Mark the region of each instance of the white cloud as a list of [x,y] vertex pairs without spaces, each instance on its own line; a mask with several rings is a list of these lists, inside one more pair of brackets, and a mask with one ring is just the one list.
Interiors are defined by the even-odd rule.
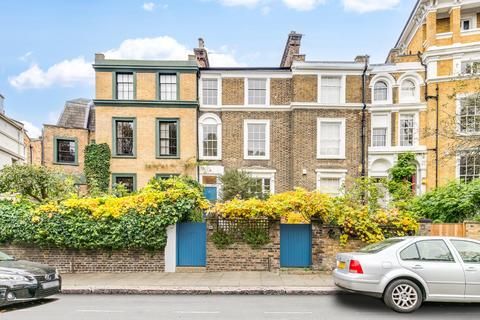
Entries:
[[146,38],[128,39],[122,42],[118,48],[109,50],[105,52],[106,58],[115,59],[142,59],[149,60],[147,59],[156,60],[160,59],[173,60],[182,60],[186,59],[191,51],[187,49],[187,47],[181,44],[174,38],[167,36],[161,36],[154,38]]
[[295,10],[300,11],[309,11],[315,9],[317,6],[325,3],[325,0],[283,0],[283,3],[288,7]]
[[28,69],[16,76],[9,78],[9,81],[12,86],[18,89],[41,88],[45,88],[50,87],[55,84],[66,87],[80,83],[93,84],[94,80],[94,72],[90,62],[85,61],[84,57],[79,57],[71,60],[65,60],[50,67],[46,70],[44,70],[36,64],[34,64]]
[[19,60],[23,61],[27,61],[30,60],[31,57],[33,53],[34,52],[30,51],[28,52],[23,55],[19,57]]
[[28,121],[22,120],[21,123],[23,123],[25,129],[27,133],[30,138],[37,138],[41,136],[42,134],[42,130],[30,122]]
[[261,1],[262,0],[218,0],[222,5],[227,6],[233,7],[234,6],[242,6],[250,8],[252,8],[258,5]]
[[388,10],[393,8],[399,4],[401,0],[342,0],[344,8],[349,11],[355,11],[353,12],[363,13],[382,10]]
[[[65,60],[52,66],[45,70],[41,68],[38,64],[33,64],[26,70],[15,76],[9,78],[9,83],[14,87],[18,89],[47,88],[54,86],[60,86],[67,87],[80,84],[89,85],[94,85],[94,71],[91,65],[92,62],[87,61],[82,57],[69,60]],[[194,52],[173,38],[168,36],[159,36],[161,37],[149,38],[128,39],[122,42],[118,48],[106,51],[105,55],[107,59],[125,59],[148,60],[186,60],[189,54]],[[210,62],[213,66],[236,67],[245,65],[236,60],[234,53],[226,48],[222,48],[218,53],[214,50],[209,51]]]
[[149,11],[153,11],[155,8],[155,4],[152,2],[148,2],[144,3],[142,7],[143,7],[144,10]]

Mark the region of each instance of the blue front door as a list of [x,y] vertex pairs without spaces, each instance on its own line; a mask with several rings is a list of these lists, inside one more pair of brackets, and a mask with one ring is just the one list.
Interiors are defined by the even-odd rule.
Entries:
[[183,223],[177,224],[177,266],[192,267],[204,267],[206,264],[206,223],[198,223],[190,222],[188,223]]
[[281,267],[302,268],[311,266],[311,225],[299,224],[280,224],[280,263]]
[[218,197],[217,191],[217,187],[207,186],[205,186],[204,189],[204,195],[206,199],[213,202],[217,201],[217,195]]

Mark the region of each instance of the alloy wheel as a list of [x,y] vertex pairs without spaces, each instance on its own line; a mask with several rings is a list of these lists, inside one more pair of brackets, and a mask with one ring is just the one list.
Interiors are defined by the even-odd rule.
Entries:
[[418,296],[417,292],[414,287],[408,284],[403,283],[395,287],[392,292],[392,300],[395,305],[399,308],[403,310],[408,310],[414,307],[418,300]]

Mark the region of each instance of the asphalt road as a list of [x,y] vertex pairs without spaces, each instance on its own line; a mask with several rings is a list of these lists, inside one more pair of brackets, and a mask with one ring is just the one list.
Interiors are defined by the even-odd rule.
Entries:
[[381,301],[373,298],[355,295],[311,296],[179,296],[85,295],[62,295],[44,301],[13,306],[3,309],[0,314],[0,320],[19,320],[24,319],[47,320],[113,319],[117,320],[146,319],[243,319],[253,320],[258,319],[297,319],[301,320],[312,319],[332,319],[336,320],[351,319],[438,319],[480,319],[480,304],[426,304],[412,316],[394,313],[385,307]]

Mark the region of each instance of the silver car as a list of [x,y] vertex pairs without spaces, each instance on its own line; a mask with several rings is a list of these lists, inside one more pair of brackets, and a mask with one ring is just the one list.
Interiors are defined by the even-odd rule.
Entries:
[[337,254],[337,266],[333,273],[334,282],[337,286],[346,290],[383,298],[385,304],[395,311],[404,313],[416,311],[424,301],[447,302],[480,302],[480,241],[464,238],[442,237],[405,237],[401,238],[392,238],[366,247],[356,252]]

